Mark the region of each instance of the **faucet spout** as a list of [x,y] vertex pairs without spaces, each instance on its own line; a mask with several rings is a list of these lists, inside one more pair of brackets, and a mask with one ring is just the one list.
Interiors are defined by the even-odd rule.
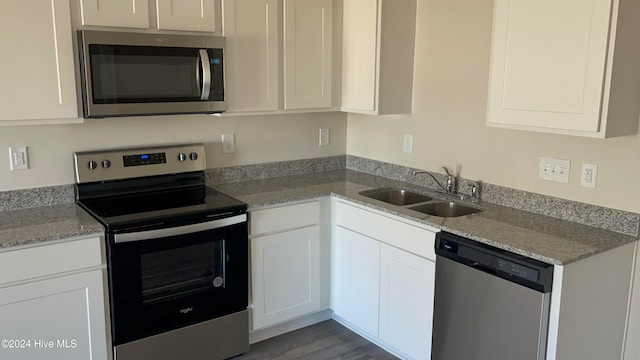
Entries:
[[455,178],[451,175],[450,175],[448,170],[445,166],[444,168],[448,175],[447,182],[446,186],[442,185],[436,178],[433,174],[427,171],[421,171],[413,170],[412,173],[414,176],[420,174],[426,174],[430,176],[439,187],[447,193],[450,194],[455,194]]

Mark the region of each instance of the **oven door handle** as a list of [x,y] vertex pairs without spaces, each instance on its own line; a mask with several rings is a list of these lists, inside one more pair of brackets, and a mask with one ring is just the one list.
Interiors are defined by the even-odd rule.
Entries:
[[128,233],[121,233],[113,235],[115,243],[121,243],[148,240],[182,235],[216,229],[242,223],[247,221],[247,215],[243,214],[201,223],[151,230]]

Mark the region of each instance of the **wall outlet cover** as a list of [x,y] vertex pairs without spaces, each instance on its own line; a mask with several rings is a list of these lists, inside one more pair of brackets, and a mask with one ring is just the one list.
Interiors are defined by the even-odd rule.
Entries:
[[412,153],[413,140],[413,136],[409,134],[405,134],[403,140],[403,152],[406,153]]
[[222,134],[222,152],[225,153],[231,153],[235,152],[235,145],[234,134],[232,133],[230,134]]
[[330,132],[329,128],[320,128],[319,135],[319,146],[328,146],[330,142]]
[[10,161],[10,171],[19,170],[25,170],[29,169],[28,151],[26,146],[20,146],[16,147],[9,147]]
[[581,186],[589,188],[596,188],[597,169],[597,165],[593,164],[582,164],[581,174],[580,181]]

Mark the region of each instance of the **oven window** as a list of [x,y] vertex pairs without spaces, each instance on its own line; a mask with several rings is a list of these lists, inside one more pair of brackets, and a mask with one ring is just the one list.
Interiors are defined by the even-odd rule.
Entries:
[[225,287],[225,239],[220,241],[210,242],[143,254],[141,256],[142,302],[146,304],[170,299],[191,294],[199,291]]

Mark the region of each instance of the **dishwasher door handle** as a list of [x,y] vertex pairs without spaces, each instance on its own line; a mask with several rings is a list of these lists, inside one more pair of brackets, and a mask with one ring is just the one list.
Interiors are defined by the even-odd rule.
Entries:
[[469,263],[469,266],[473,268],[493,275],[498,276],[498,272],[494,269],[474,261]]

